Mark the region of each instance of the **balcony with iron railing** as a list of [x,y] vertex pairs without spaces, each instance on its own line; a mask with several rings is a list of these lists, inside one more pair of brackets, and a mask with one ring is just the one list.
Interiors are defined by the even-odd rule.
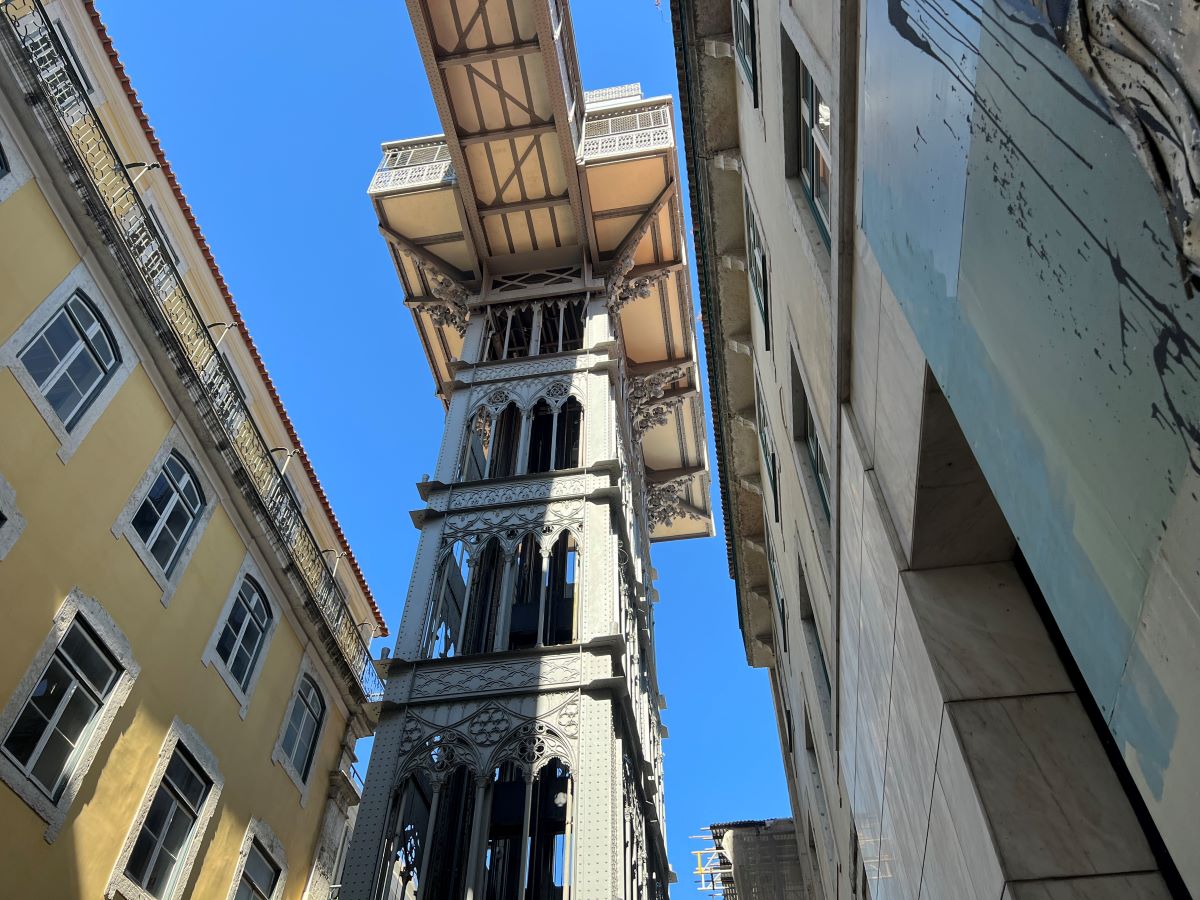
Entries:
[[384,156],[372,179],[369,189],[370,196],[430,187],[454,184],[456,179],[448,146],[443,137],[434,137],[394,142],[384,146]]
[[205,321],[159,238],[126,167],[75,74],[39,0],[9,0],[1,6],[3,41],[25,84],[30,103],[57,150],[71,180],[126,277],[164,350],[178,373],[248,505],[271,534],[284,569],[301,598],[309,619],[318,629],[335,665],[362,702],[382,698],[382,683],[373,666],[370,651],[322,549],[301,512],[272,455],[271,445],[259,430]]
[[[596,109],[601,100],[591,100],[592,96],[605,92],[589,92],[589,109],[585,118],[582,157],[589,162],[597,159],[666,150],[674,147],[674,132],[670,100],[637,101],[624,105],[606,105]],[[635,86],[626,86],[622,88],[608,89],[614,92],[612,96],[605,96],[604,101],[618,100],[620,92]]]

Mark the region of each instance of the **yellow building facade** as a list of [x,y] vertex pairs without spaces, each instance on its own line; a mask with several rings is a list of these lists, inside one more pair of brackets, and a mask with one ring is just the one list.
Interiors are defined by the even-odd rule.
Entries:
[[5,896],[49,898],[322,898],[333,893],[359,793],[352,767],[354,743],[373,730],[378,684],[367,645],[387,628],[91,3],[8,3],[0,14],[0,602],[4,652],[0,654],[0,857]]

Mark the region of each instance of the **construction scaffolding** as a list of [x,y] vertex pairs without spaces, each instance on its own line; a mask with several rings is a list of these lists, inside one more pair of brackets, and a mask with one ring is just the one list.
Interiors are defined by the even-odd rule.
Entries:
[[790,818],[713,823],[691,839],[704,842],[701,849],[691,851],[697,860],[693,872],[699,893],[709,894],[715,900],[805,900],[805,892],[795,829]]

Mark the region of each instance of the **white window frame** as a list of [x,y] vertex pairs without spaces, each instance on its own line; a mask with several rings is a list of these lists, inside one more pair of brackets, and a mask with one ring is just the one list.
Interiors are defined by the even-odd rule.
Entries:
[[[193,452],[185,440],[178,425],[171,428],[155,456],[150,462],[112,527],[114,537],[124,537],[162,590],[161,601],[164,607],[168,606],[217,506],[214,486],[201,465],[199,455]],[[187,461],[204,499],[204,505],[198,514],[189,534],[174,560],[171,572],[167,573],[160,565],[133,526],[132,521],[172,452],[177,453]]]
[[153,896],[125,875],[125,869],[152,803],[163,780],[169,762],[177,747],[181,743],[209,781],[211,786],[194,823],[186,852],[179,858],[170,891],[160,900],[177,900],[185,895],[190,876],[221,794],[224,782],[215,756],[193,728],[175,717],[168,730],[141,803],[137,810],[104,892],[106,899],[119,897],[123,900],[156,900]]
[[[318,768],[321,744],[330,719],[330,713],[333,706],[331,696],[307,652],[302,658],[294,683],[286,702],[276,743],[272,752],[271,760],[281,767],[300,793],[300,806],[306,808],[311,786]],[[306,674],[313,680],[325,705],[325,714],[316,733],[314,754],[307,779],[296,769],[290,757],[283,749],[283,742],[285,738],[293,704]]]
[[[240,717],[245,719],[268,653],[271,642],[282,615],[282,610],[271,598],[266,581],[251,554],[247,553],[234,579],[211,636],[202,654],[202,664],[215,670],[240,704]],[[217,652],[217,646],[227,620],[243,583],[248,576],[261,588],[263,599],[270,610],[271,616],[263,636],[262,645],[244,690]]]
[[4,521],[0,523],[0,562],[4,559],[22,534],[26,525],[26,521],[19,511],[16,501],[16,495],[14,490],[4,477],[0,473],[0,515],[4,516]]
[[266,851],[271,860],[279,869],[279,875],[269,900],[282,900],[288,871],[285,849],[282,843],[268,824],[261,819],[251,818],[245,833],[226,900],[235,900],[252,846],[256,842]]
[[23,154],[16,144],[16,140],[12,131],[3,120],[0,120],[0,141],[9,170],[7,174],[0,176],[0,204],[6,200],[32,179],[32,172]]
[[121,667],[121,673],[99,710],[94,724],[57,802],[52,801],[40,787],[2,751],[0,751],[0,777],[47,825],[44,837],[50,844],[56,839],[74,800],[118,712],[125,702],[140,671],[127,638],[101,604],[74,588],[68,595],[55,615],[50,630],[0,715],[0,742],[5,738],[25,706],[56,650],[77,617],[87,624],[96,639]]
[[[72,457],[118,392],[138,362],[138,356],[123,332],[118,319],[84,263],[80,262],[25,320],[0,348],[0,369],[8,368],[59,442],[58,456],[65,464]],[[102,317],[113,339],[120,362],[69,431],[20,358],[20,354],[77,291],[85,294],[98,315]]]
[[760,71],[758,50],[757,17],[757,0],[732,0],[731,16],[732,20],[734,53],[736,65],[752,96],[753,106],[757,108],[759,104],[759,93]]
[[763,333],[763,349],[769,352],[772,348],[772,322],[770,276],[770,255],[765,243],[765,238],[753,198],[750,192],[749,186],[746,182],[743,186],[744,201],[746,269],[750,292],[758,311]]

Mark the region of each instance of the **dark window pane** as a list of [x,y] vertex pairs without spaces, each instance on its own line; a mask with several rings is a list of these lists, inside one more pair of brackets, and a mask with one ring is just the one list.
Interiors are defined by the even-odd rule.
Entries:
[[146,873],[155,844],[152,836],[143,828],[136,841],[126,866],[125,874],[136,883],[144,886],[146,878]]
[[41,711],[47,718],[51,717],[73,684],[73,680],[68,670],[58,658],[52,658],[42,678],[34,690],[30,702]]
[[24,709],[9,734],[5,742],[5,749],[23,766],[27,764],[48,723],[47,717],[40,712],[30,703]]
[[153,801],[142,828],[156,838],[163,833],[175,806],[175,802],[170,793],[165,787],[160,786]]
[[101,332],[92,338],[92,345],[95,350],[98,357],[106,370],[111,369],[115,363],[115,353],[106,335]]
[[117,670],[113,663],[104,655],[78,624],[73,624],[62,642],[62,650],[94,689],[102,696],[107,693],[108,688],[115,676]]
[[168,515],[166,524],[179,543],[185,538],[189,530],[193,517],[190,511],[181,503],[176,503]]
[[278,868],[269,862],[256,843],[252,848],[245,865],[244,874],[266,897],[273,891],[279,872]]
[[80,403],[82,396],[67,373],[63,373],[45,394],[46,398],[54,409],[60,420],[65,422]]
[[198,810],[207,792],[207,784],[187,761],[177,749],[167,768],[166,777],[179,793],[182,798],[190,804],[193,809]]
[[76,295],[71,297],[67,304],[71,312],[84,333],[89,332],[92,327],[97,323],[87,304],[80,296]]
[[22,361],[29,373],[40,388],[60,361],[44,337],[38,337],[30,345],[21,356]]
[[219,656],[224,662],[228,663],[231,653],[236,643],[237,633],[227,625],[223,629],[223,630],[216,649]]
[[75,384],[81,399],[89,396],[100,383],[104,373],[94,358],[87,351],[78,354],[68,367],[67,371]]
[[238,683],[244,688],[250,664],[250,656],[243,645],[237,652],[230,667],[230,672]]
[[151,553],[165,572],[169,568],[177,546],[177,542],[168,530],[164,529],[156,540],[151,549]]
[[74,346],[80,341],[80,337],[76,329],[65,314],[59,313],[45,330],[44,335],[47,341],[59,359],[65,358]]
[[[48,792],[52,793],[56,790],[58,782],[66,767],[73,745],[56,728],[48,738],[31,770],[32,777]],[[80,696],[77,692],[76,697]]]

